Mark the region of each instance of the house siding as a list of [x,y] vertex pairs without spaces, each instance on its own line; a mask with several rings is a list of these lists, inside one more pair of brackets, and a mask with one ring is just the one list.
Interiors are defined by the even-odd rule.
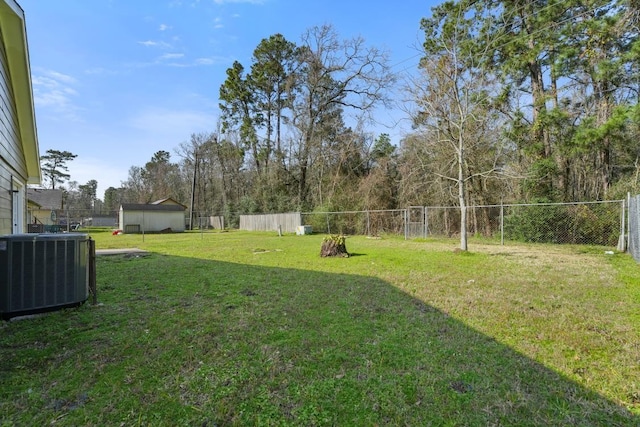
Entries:
[[[19,181],[26,189],[27,178],[28,173],[21,143],[18,134],[17,116],[14,94],[9,83],[9,75],[4,37],[0,27],[0,234],[10,234],[12,230],[12,214],[13,180]],[[24,215],[23,222],[26,222],[26,201],[22,211]]]
[[9,165],[0,158],[0,235],[5,234],[10,234],[12,230],[12,177]]

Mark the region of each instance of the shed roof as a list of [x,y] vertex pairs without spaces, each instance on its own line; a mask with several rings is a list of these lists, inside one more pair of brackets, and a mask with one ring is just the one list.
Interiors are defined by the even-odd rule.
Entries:
[[123,203],[120,208],[124,211],[147,211],[184,212],[185,207],[181,205],[177,205],[169,204],[171,205],[151,204],[143,204]]
[[174,204],[182,206],[186,209],[186,206],[185,206],[181,203],[170,197],[166,198],[154,201],[149,204],[157,205],[160,204],[165,205]]
[[52,209],[50,210],[62,209],[63,194],[62,190],[57,190],[33,188],[27,188],[27,199],[34,202],[39,205],[41,209]]

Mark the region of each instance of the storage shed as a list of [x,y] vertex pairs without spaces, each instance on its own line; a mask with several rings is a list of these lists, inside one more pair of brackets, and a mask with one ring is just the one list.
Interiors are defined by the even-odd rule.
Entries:
[[181,232],[185,231],[185,213],[186,207],[180,204],[122,204],[119,213],[119,229],[126,233],[157,232]]

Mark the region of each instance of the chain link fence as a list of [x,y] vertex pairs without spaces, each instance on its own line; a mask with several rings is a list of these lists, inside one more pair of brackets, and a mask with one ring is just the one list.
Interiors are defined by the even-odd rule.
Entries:
[[[521,204],[474,206],[468,208],[467,213],[468,218],[467,229],[468,235],[490,238],[500,237],[501,241],[505,240],[538,243],[577,244],[616,246],[623,232],[624,201],[619,201],[605,202],[550,204]],[[425,207],[425,235],[436,236],[460,237],[460,209],[449,207]]]
[[[502,243],[506,241],[514,241],[538,243],[575,244],[617,246],[624,233],[624,200],[602,202],[551,204],[521,204],[472,206],[467,208],[467,235],[472,236],[500,239]],[[390,234],[403,235],[408,238],[444,237],[459,238],[461,233],[460,220],[460,207],[412,206],[406,209],[397,210],[303,213],[303,223],[312,226],[314,231],[332,234],[350,234],[371,235]]]
[[390,234],[403,235],[405,232],[406,214],[406,210],[370,210],[366,211],[322,212],[302,213],[302,221],[304,225],[310,225],[313,231],[322,233],[333,234],[360,235],[377,236],[384,234]]
[[[612,246],[620,246],[621,237],[626,235],[625,201],[617,201],[553,204],[516,204],[473,206],[467,208],[467,235],[506,241],[514,241],[540,243],[577,244]],[[301,214],[303,225],[308,225],[317,233],[378,236],[388,234],[403,236],[408,239],[416,238],[439,237],[460,238],[460,207],[412,206],[406,209],[331,212],[306,212]],[[118,228],[118,211],[99,213],[84,210],[59,210],[55,216],[45,212],[31,211],[29,232],[68,231],[84,227],[103,227]],[[195,212],[191,221],[188,209],[185,213],[186,229],[208,230],[239,228],[239,213],[214,214],[207,212]],[[628,248],[640,260],[640,235],[638,231],[640,195],[629,199],[629,233]]]
[[613,202],[589,203],[534,205],[512,205],[507,207],[504,217],[504,238],[509,240],[546,243],[599,245],[606,246],[617,246],[620,238],[624,233],[624,201],[615,201]]
[[628,233],[628,252],[633,256],[636,261],[640,263],[640,194],[633,197],[629,197],[629,217],[628,224],[629,228]]
[[119,219],[117,210],[103,213],[97,213],[90,210],[70,209],[46,209],[38,207],[28,208],[27,217],[28,221],[27,232],[32,233],[55,232],[73,231],[79,228],[88,226],[117,228]]

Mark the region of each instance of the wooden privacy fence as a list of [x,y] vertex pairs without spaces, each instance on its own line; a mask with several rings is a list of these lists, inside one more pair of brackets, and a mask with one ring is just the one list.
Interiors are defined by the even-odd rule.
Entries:
[[240,215],[239,224],[239,230],[258,231],[269,231],[296,232],[297,228],[302,224],[300,212],[295,212],[293,213],[263,214],[253,215]]
[[[192,229],[196,229],[196,228],[201,230],[206,229],[216,229],[223,230],[225,227],[225,221],[224,216],[220,215],[216,216],[204,215],[197,215],[192,225]],[[185,216],[185,224],[189,224],[189,213],[187,212]]]

